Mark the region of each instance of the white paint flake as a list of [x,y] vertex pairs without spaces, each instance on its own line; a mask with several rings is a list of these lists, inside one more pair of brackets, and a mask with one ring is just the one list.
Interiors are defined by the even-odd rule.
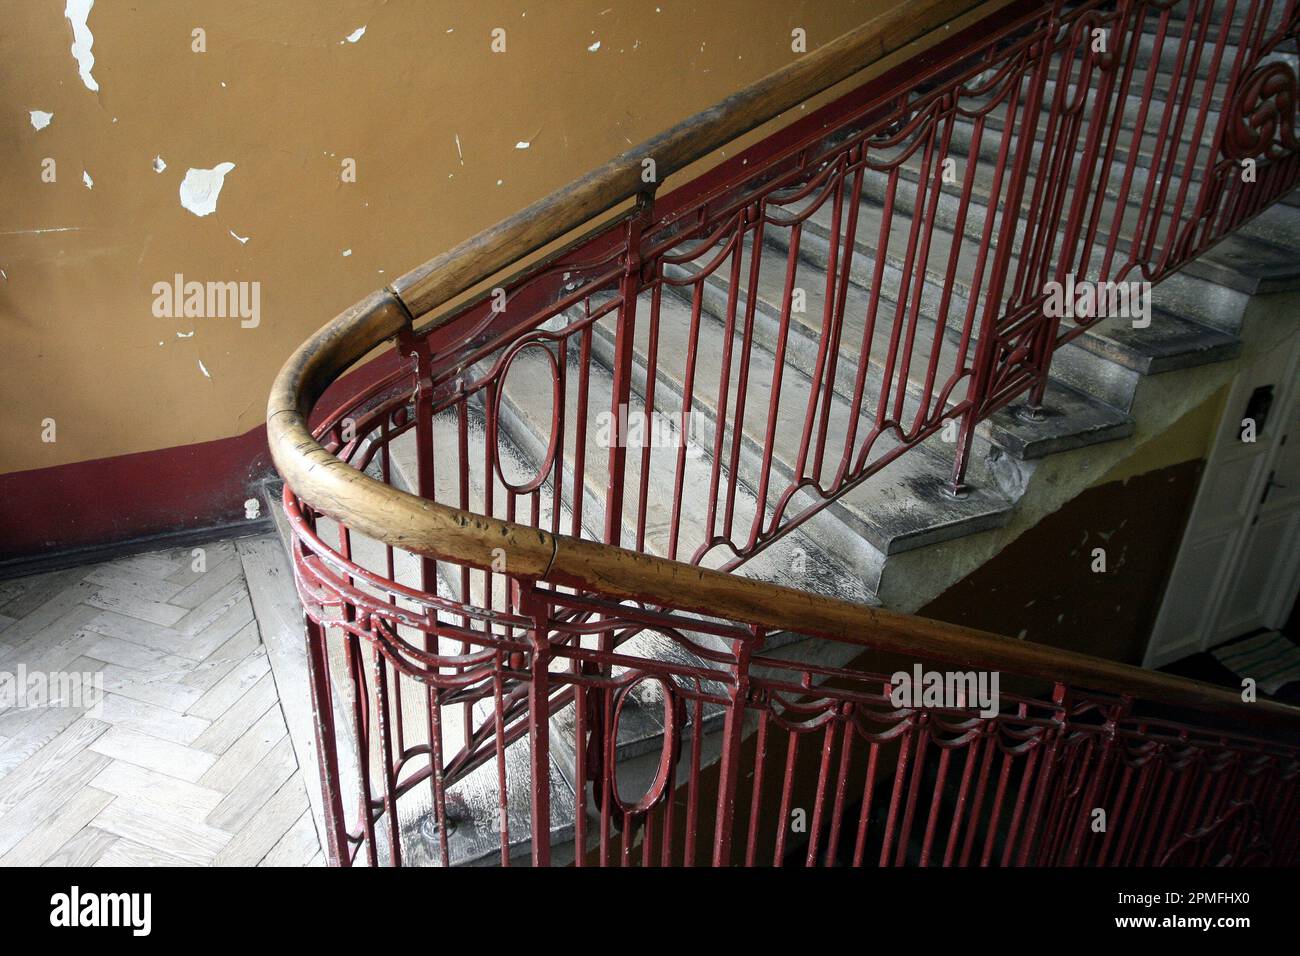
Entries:
[[50,112],[38,110],[29,110],[30,120],[33,128],[39,131],[49,126],[53,118],[54,114]]
[[198,360],[198,366],[201,370],[202,374],[210,380],[211,376],[208,370],[202,361],[203,360]]
[[455,142],[459,161],[462,166],[464,166],[463,153],[460,140],[458,134],[455,134]]
[[531,143],[528,141],[520,141],[516,143],[515,148],[518,150],[525,150],[530,148]]
[[351,248],[343,250],[342,255],[344,257],[349,257],[353,254]]
[[596,52],[600,49],[601,45],[601,41],[599,40],[587,47],[588,52]]
[[156,155],[152,163],[152,167],[156,173],[162,173],[167,167],[167,165],[160,155]]
[[88,171],[83,170],[83,183],[87,189],[93,189],[94,182]]
[[238,241],[242,244],[246,244],[251,237],[245,236],[240,236],[236,234],[233,230],[229,230],[229,234]]
[[178,338],[185,339],[192,338],[195,334],[193,330],[186,332],[176,332],[176,337]]
[[362,38],[366,32],[367,27],[363,25],[355,30],[339,43],[345,42],[353,44],[357,43]]
[[236,167],[234,163],[223,162],[211,169],[189,168],[180,186],[179,193],[182,206],[197,216],[206,216],[215,211],[219,195],[223,186],[225,176]]
[[86,87],[92,91],[99,91],[99,86],[91,72],[95,62],[92,50],[94,39],[88,27],[88,17],[94,4],[94,0],[66,0],[65,16],[71,24],[73,33],[72,55],[79,65],[79,74]]

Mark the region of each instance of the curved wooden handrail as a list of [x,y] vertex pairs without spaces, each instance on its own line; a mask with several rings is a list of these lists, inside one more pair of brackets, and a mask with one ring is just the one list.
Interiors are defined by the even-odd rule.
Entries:
[[995,668],[1019,675],[1195,709],[1223,717],[1300,729],[1300,708],[1267,701],[1247,705],[1228,690],[1078,653],[1044,647],[989,633],[827,597],[471,513],[430,501],[370,478],[325,450],[308,431],[308,414],[325,389],[337,376],[380,344],[412,326],[413,319],[447,303],[485,279],[639,192],[642,158],[653,155],[662,178],[868,66],[981,4],[976,0],[927,0],[897,7],[657,137],[410,272],[336,317],[301,345],[278,373],[268,401],[267,433],[274,464],[293,492],[317,510],[381,542],[432,558],[490,570],[495,548],[506,548],[513,575],[750,623],[767,629],[821,636],[873,649],[926,656],[971,668]]

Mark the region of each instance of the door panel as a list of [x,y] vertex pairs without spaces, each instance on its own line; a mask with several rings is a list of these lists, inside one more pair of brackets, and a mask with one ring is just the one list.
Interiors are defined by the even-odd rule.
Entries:
[[[1300,334],[1278,348],[1270,349],[1238,373],[1228,400],[1147,649],[1145,666],[1156,667],[1259,627],[1279,627],[1294,598],[1300,567],[1300,409],[1296,379]],[[1254,441],[1242,441],[1243,415],[1259,415]]]

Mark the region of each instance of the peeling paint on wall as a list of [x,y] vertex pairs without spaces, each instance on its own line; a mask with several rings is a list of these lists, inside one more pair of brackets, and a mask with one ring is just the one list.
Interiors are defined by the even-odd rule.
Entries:
[[[412,266],[598,166],[626,145],[661,132],[687,112],[704,108],[789,61],[788,44],[757,42],[743,27],[785,11],[787,0],[667,8],[636,23],[641,47],[655,54],[615,77],[588,71],[598,60],[571,60],[600,38],[598,57],[624,47],[627,35],[589,33],[611,0],[527,5],[527,33],[513,33],[507,57],[490,52],[480,2],[322,4],[311,0],[213,4],[93,2],[37,0],[7,4],[0,46],[13,75],[8,153],[0,168],[0,193],[12,213],[0,226],[0,289],[9,373],[0,377],[0,443],[6,450],[0,472],[13,472],[229,438],[256,425],[262,399],[290,351],[331,315]],[[179,272],[208,280],[259,279],[296,307],[278,324],[206,323],[202,351],[218,363],[210,389],[195,378],[198,337],[186,340],[150,315],[150,285]],[[717,69],[712,84],[663,84],[664,75],[684,75],[702,39],[745,43],[743,69]],[[203,223],[177,201],[188,167],[215,167],[225,159],[236,165]],[[835,36],[888,5],[882,0],[810,6],[801,24],[817,35]],[[27,423],[47,416],[78,423],[55,443],[31,442]],[[99,91],[89,90],[72,55],[74,27],[95,61],[83,58]],[[58,159],[58,186],[41,184],[31,165],[47,155]],[[346,154],[358,160],[360,180],[339,187],[339,162]],[[65,382],[95,377],[100,401],[89,403]],[[56,114],[42,133],[29,126],[32,109]],[[193,52],[191,30],[207,29],[207,54]],[[338,43],[365,23],[368,29],[353,49]],[[629,90],[639,91],[634,116],[620,112]],[[110,337],[103,336],[103,315],[122,317]],[[521,8],[501,24],[522,29]],[[428,108],[428,90],[438,90],[438,109]],[[93,179],[93,195],[80,176],[83,167]]]
[[43,129],[50,125],[54,115],[54,113],[40,110],[29,110],[31,125],[38,131]]
[[224,183],[225,176],[236,167],[234,163],[224,162],[210,169],[188,168],[179,190],[180,201],[183,207],[200,217],[207,216],[216,210],[217,202]]
[[92,50],[94,38],[88,26],[88,17],[94,4],[94,0],[67,0],[64,13],[71,24],[73,33],[72,55],[79,65],[79,74],[84,84],[89,90],[97,92],[100,87],[91,73],[95,60]]
[[93,180],[88,171],[83,170],[83,183],[88,190],[93,188]]
[[367,27],[363,25],[355,30],[339,43],[346,42],[352,44],[357,43],[365,34]]

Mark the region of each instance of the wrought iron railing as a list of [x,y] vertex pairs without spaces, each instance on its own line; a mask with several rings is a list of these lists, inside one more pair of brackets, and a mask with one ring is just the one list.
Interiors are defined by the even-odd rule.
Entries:
[[[288,361],[270,398],[268,430],[294,534],[294,567],[304,603],[332,862],[459,862],[488,847],[503,864],[526,848],[534,862],[991,864],[1296,861],[1300,836],[1297,710],[1088,657],[955,628],[763,581],[822,549],[823,522],[856,489],[903,456],[924,460],[958,497],[970,486],[977,425],[1016,399],[1040,407],[1053,353],[1094,321],[1049,315],[1047,283],[1159,281],[1300,183],[1295,137],[1297,2],[1007,2],[969,27],[932,33],[976,4],[930,1],[884,15],[405,276],[325,326]],[[1004,675],[1000,708],[895,706],[883,655]],[[923,51],[663,197],[655,184],[751,128],[921,38]],[[340,384],[308,429],[318,398],[346,369],[389,338],[396,350]],[[490,834],[472,830],[482,811],[455,804],[479,783],[495,805]],[[653,716],[648,755],[635,760],[625,713]]]

